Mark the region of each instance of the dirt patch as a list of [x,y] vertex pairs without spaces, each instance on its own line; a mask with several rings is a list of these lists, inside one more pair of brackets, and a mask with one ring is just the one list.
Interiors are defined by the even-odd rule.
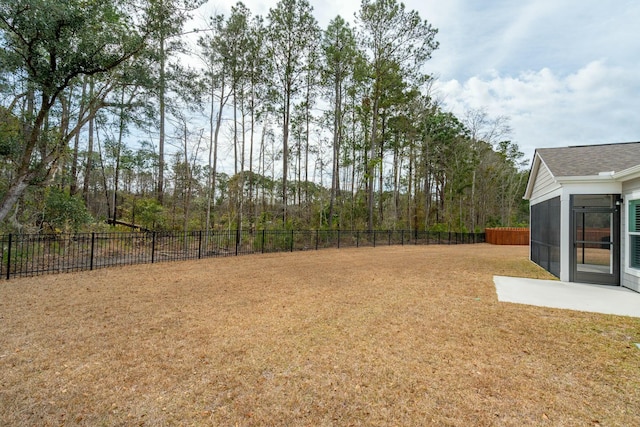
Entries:
[[149,265],[15,280],[0,283],[0,425],[436,425],[633,425],[640,416],[640,352],[634,343],[640,341],[639,319],[525,306],[497,302],[492,275],[550,278],[527,260],[527,248],[483,245],[383,247],[275,254]]

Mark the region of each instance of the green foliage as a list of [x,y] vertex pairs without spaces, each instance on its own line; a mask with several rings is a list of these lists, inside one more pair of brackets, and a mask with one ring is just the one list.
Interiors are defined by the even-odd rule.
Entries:
[[[479,230],[487,224],[515,225],[528,221],[527,206],[521,199],[527,179],[522,152],[509,138],[505,117],[492,119],[482,110],[472,111],[462,119],[440,108],[430,96],[424,65],[438,46],[435,27],[396,0],[364,0],[352,26],[339,15],[321,32],[308,0],[280,0],[265,17],[255,16],[242,2],[232,6],[230,16],[215,15],[199,42],[206,66],[199,74],[182,66],[176,53],[187,54],[184,26],[201,0],[0,0],[0,220],[8,230],[38,226],[46,206],[46,224],[59,229],[81,227],[80,197],[96,218],[115,217],[151,229],[214,229],[395,228],[444,231]],[[176,138],[165,136],[164,121],[182,130]],[[211,121],[204,125],[195,120],[206,109]],[[164,163],[164,140],[171,151]],[[328,108],[318,109],[320,96]],[[133,141],[134,135],[144,135],[144,141]]]
[[447,232],[451,231],[451,229],[450,225],[442,223],[436,223],[429,227],[429,231],[434,232]]
[[137,213],[136,214],[137,221],[139,221],[139,225],[151,230],[159,229],[163,229],[164,219],[163,217],[164,209],[156,199],[152,198],[145,198],[138,201],[136,209]]
[[[151,26],[143,4],[138,4],[137,0],[0,0],[0,75],[6,84],[1,86],[13,99],[8,109],[21,120],[22,137],[19,152],[10,165],[8,185],[0,201],[0,221],[5,220],[12,209],[30,186],[42,185],[55,169],[69,142],[98,111],[113,88],[112,81],[118,68],[141,52],[147,41],[147,32]],[[101,90],[82,100],[80,108],[71,108],[73,88],[82,76],[98,76],[104,79]],[[26,102],[15,102],[24,97]]]
[[55,187],[49,187],[46,192],[45,206],[42,219],[53,231],[60,232],[76,232],[94,220],[87,210],[82,200],[78,197],[69,195],[67,192]]
[[21,125],[20,120],[4,107],[0,106],[0,156],[11,158],[17,154],[21,138]]
[[125,11],[120,2],[99,0],[1,0],[0,5],[0,28],[4,49],[3,56],[8,65],[16,69],[23,69],[28,75],[31,83],[49,97],[56,97],[70,82],[76,76],[104,72],[119,65],[123,60],[138,51],[143,44],[144,35],[137,32],[134,17]]

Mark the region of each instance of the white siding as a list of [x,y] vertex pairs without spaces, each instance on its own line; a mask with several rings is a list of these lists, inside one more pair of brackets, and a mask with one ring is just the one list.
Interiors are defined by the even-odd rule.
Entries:
[[561,187],[554,179],[552,175],[549,170],[544,163],[541,162],[539,165],[536,176],[531,195],[531,200],[537,199]]

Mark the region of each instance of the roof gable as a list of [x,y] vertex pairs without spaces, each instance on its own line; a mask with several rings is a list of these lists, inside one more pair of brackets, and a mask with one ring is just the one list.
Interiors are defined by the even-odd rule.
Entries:
[[[536,151],[531,167],[527,184],[525,191],[524,199],[529,200],[533,198],[535,192],[550,190],[552,185],[556,184],[552,174],[538,153]],[[541,188],[545,186],[546,190]]]

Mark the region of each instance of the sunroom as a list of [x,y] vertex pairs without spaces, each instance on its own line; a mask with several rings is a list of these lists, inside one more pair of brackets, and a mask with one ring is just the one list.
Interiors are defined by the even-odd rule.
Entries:
[[540,148],[535,151],[525,196],[530,202],[530,259],[564,281],[597,284],[620,285],[640,292],[640,142],[563,147],[559,148]]

